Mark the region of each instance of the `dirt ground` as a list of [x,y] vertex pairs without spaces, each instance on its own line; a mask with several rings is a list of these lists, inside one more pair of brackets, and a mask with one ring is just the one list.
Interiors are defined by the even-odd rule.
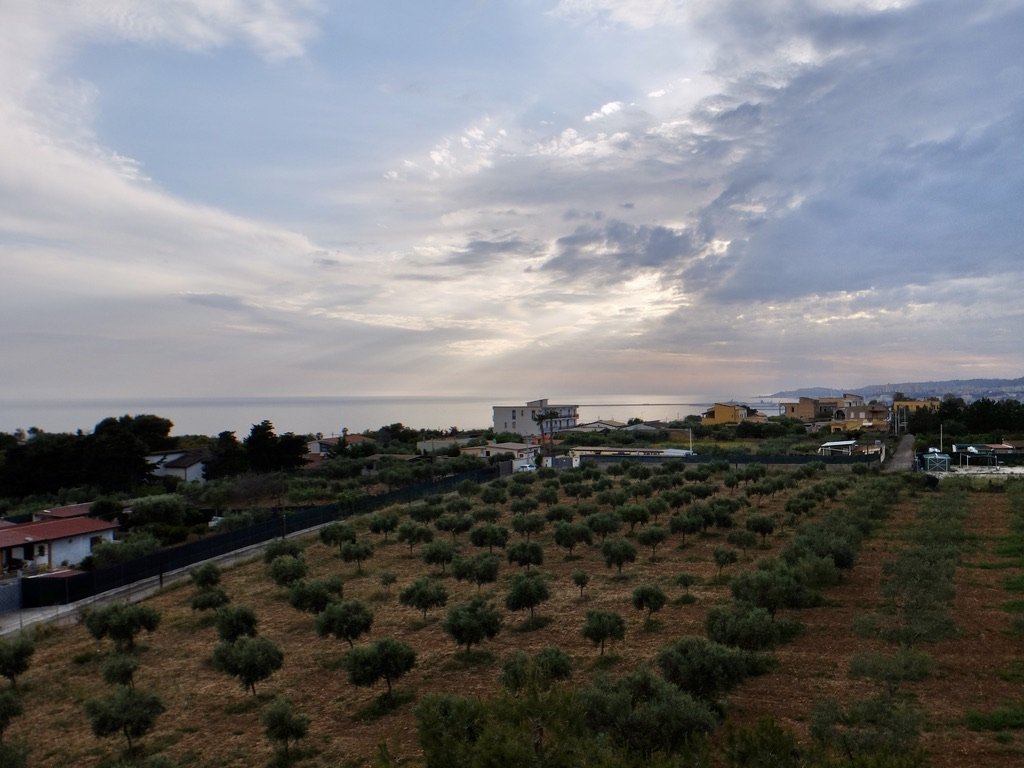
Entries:
[[[312,719],[303,766],[371,765],[380,746],[412,766],[420,761],[412,702],[380,720],[365,723],[353,717],[384,690],[352,687],[337,665],[348,645],[316,636],[313,616],[293,610],[259,561],[225,571],[223,585],[235,602],[255,608],[261,633],[282,646],[285,667],[257,688],[257,698],[209,666],[217,635],[209,620],[188,608],[191,586],[173,588],[147,601],[163,614],[160,629],[142,639],[137,687],[158,692],[168,709],[142,743],[149,753],[161,752],[184,765],[224,768],[266,764],[273,753],[259,722],[261,706],[281,694]],[[578,682],[590,677],[599,653],[579,634],[587,609],[612,608],[627,617],[626,638],[606,651],[618,659],[612,672],[629,670],[680,635],[704,635],[704,617],[710,606],[730,601],[728,585],[713,583],[712,551],[725,536],[689,537],[683,548],[675,535],[652,557],[644,548],[621,580],[605,565],[597,548],[582,547],[571,561],[550,540],[550,527],[543,536],[546,561],[540,569],[552,577],[552,598],[536,610],[553,621],[542,629],[526,632],[518,628],[525,616],[507,614],[502,632],[482,648],[489,654],[468,662],[441,628],[445,609],[431,610],[425,622],[418,612],[398,605],[397,592],[419,575],[435,572],[404,544],[378,542],[378,550],[361,574],[314,538],[306,540],[311,579],[339,573],[345,580],[345,596],[368,600],[376,614],[369,640],[390,636],[406,641],[417,651],[417,667],[396,685],[419,698],[430,692],[490,696],[502,663],[517,649],[531,651],[557,644],[574,658]],[[938,671],[932,679],[907,685],[928,716],[923,741],[936,766],[1024,766],[1024,740],[1018,731],[1008,737],[968,730],[963,719],[969,709],[987,710],[1020,697],[1021,682],[1004,682],[998,674],[1022,655],[1021,640],[1007,634],[1011,615],[999,607],[1013,596],[1002,588],[1004,578],[1022,569],[993,553],[996,541],[1007,533],[1007,504],[1003,493],[973,493],[967,528],[976,540],[957,572],[955,618],[961,631],[958,638],[929,647]],[[850,629],[856,616],[878,605],[881,567],[902,544],[901,532],[914,521],[919,498],[902,501],[881,533],[867,542],[846,582],[828,593],[829,606],[794,613],[805,626],[804,634],[777,650],[778,670],[746,682],[729,697],[729,723],[747,723],[770,714],[806,739],[808,712],[816,699],[831,695],[843,701],[875,693],[874,684],[850,679],[847,670],[853,653],[873,646]],[[99,665],[108,648],[78,627],[51,630],[38,644],[31,668],[20,682],[27,710],[9,728],[5,740],[29,742],[33,767],[100,766],[115,763],[123,742],[94,738],[82,714],[82,702],[105,692]],[[651,629],[629,603],[632,590],[645,583],[659,584],[671,598]],[[684,571],[698,574],[706,584],[690,589],[698,600],[689,606],[676,603],[675,576]],[[769,548],[754,550],[725,572],[752,567],[758,558],[775,555],[788,539],[785,531],[769,537]],[[477,587],[446,578],[450,607],[478,593]],[[479,590],[503,608],[506,578],[518,569],[505,563],[498,584]],[[591,581],[582,599],[570,576],[576,569],[590,573]],[[790,493],[786,491],[751,512],[780,512]],[[381,572],[393,572],[398,581],[386,592],[379,581]],[[458,538],[467,554],[476,551],[462,534]]]

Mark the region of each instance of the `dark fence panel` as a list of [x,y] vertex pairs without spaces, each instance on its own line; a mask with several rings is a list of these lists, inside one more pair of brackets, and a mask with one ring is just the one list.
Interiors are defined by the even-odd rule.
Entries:
[[361,514],[395,504],[411,502],[427,494],[449,492],[466,479],[481,482],[497,477],[497,470],[490,468],[441,478],[379,495],[362,497],[346,505],[332,504],[299,510],[282,510],[275,517],[242,529],[218,534],[201,540],[159,551],[148,556],[109,568],[64,576],[47,576],[21,579],[21,608],[31,608],[72,603],[149,578],[158,577],[212,558],[230,553],[286,535],[306,530],[356,514]]

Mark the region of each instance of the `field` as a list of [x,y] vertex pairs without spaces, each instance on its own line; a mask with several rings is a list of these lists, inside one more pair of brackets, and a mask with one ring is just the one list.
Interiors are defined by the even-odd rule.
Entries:
[[[553,541],[551,523],[531,538],[541,543],[552,596],[537,608],[539,629],[525,623],[528,614],[504,609],[508,578],[522,569],[503,558],[498,583],[475,586],[422,561],[422,543],[411,547],[367,530],[367,519],[354,521],[362,539],[374,542],[375,552],[361,567],[339,560],[338,551],[312,534],[300,539],[311,580],[340,575],[346,598],[362,598],[374,611],[373,629],[357,645],[388,636],[407,642],[417,652],[416,667],[394,685],[404,704],[377,719],[366,716],[385,689],[383,682],[368,689],[351,685],[339,662],[349,648],[343,641],[317,636],[313,615],[290,607],[286,589],[274,583],[260,559],[224,571],[221,584],[235,603],[255,609],[259,632],[282,647],[285,665],[250,695],[236,680],[212,669],[211,655],[219,637],[209,615],[190,609],[191,585],[173,587],[147,601],[162,617],[158,630],[141,636],[135,687],[157,692],[167,707],[153,731],[140,740],[142,754],[163,754],[176,764],[208,768],[268,764],[274,755],[259,720],[262,708],[277,695],[286,696],[311,722],[299,766],[373,765],[382,746],[399,765],[422,763],[413,708],[426,694],[442,692],[487,698],[495,695],[500,667],[516,651],[558,646],[573,658],[573,686],[585,685],[599,669],[617,675],[653,660],[658,650],[679,637],[705,634],[705,618],[710,608],[733,603],[729,582],[764,559],[778,557],[798,526],[839,512],[859,486],[873,479],[840,475],[839,491],[794,521],[786,502],[817,484],[838,482],[833,474],[794,478],[771,494],[748,496],[744,491],[761,480],[728,485],[720,474],[707,479],[717,498],[748,502],[732,515],[732,530],[742,529],[750,516],[768,516],[776,525],[763,544],[738,552],[738,562],[718,568],[713,551],[727,544],[727,529],[711,526],[702,534],[673,534],[653,552],[637,543],[638,557],[621,570],[607,566],[598,544],[578,546],[571,557]],[[1024,766],[1024,725],[1021,721],[1024,644],[1019,629],[1024,566],[1008,492],[963,491],[966,513],[950,611],[957,630],[950,638],[918,646],[932,656],[933,670],[924,680],[901,683],[900,693],[924,714],[919,740],[934,766]],[[778,666],[766,675],[748,678],[724,698],[727,726],[751,725],[767,715],[794,732],[802,744],[810,744],[810,713],[816,701],[830,696],[842,703],[877,695],[879,683],[849,676],[850,660],[863,651],[892,651],[894,645],[854,630],[860,619],[884,609],[883,570],[907,545],[923,507],[934,497],[957,493],[945,487],[936,494],[904,484],[887,517],[864,542],[852,567],[819,607],[779,610],[779,617],[799,619],[804,630],[773,651]],[[78,627],[40,631],[30,668],[18,681],[25,711],[4,734],[4,741],[30,744],[29,766],[113,766],[122,758],[122,739],[96,739],[83,712],[83,703],[108,691],[99,668],[111,646]],[[447,610],[477,594],[493,599],[504,615],[502,632],[467,655],[441,627]],[[680,476],[677,487],[636,474],[603,475],[605,490],[626,490],[627,504],[641,504],[705,481]],[[610,643],[603,655],[580,634],[587,610],[615,610],[626,619],[625,639]],[[422,613],[399,604],[397,594],[417,577],[430,574],[443,583],[449,594],[447,606]],[[651,619],[630,604],[634,588],[657,584],[670,599]],[[579,501],[560,488],[558,503],[574,511],[581,505],[605,511],[621,500],[595,494]],[[490,506],[469,494],[472,513],[494,505],[502,526],[511,527],[513,499]],[[676,580],[685,571],[698,577],[689,603]],[[466,555],[479,552],[464,532],[453,537]],[[570,576],[578,570],[591,576],[582,595]],[[668,527],[669,509],[647,524]],[[626,524],[613,538],[637,539]],[[394,585],[382,586],[383,573],[395,575]],[[531,477],[530,495],[545,482]],[[543,516],[551,505],[541,502],[535,512]],[[405,519],[411,508],[395,509]]]

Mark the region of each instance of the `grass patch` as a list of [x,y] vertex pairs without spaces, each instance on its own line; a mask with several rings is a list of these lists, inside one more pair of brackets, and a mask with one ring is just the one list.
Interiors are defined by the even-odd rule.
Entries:
[[415,692],[411,690],[393,690],[389,693],[386,693],[378,697],[353,715],[353,719],[362,722],[371,722],[379,719],[395,711],[405,704],[415,700]]
[[1024,729],[1024,701],[1010,704],[987,713],[975,711],[969,711],[966,720],[968,726],[972,731],[995,731],[1018,730]]
[[1018,535],[1014,535],[1001,540],[1000,544],[994,548],[994,553],[1002,557],[1013,558],[1018,558],[1024,556],[1024,538]]
[[697,601],[697,597],[693,594],[687,593],[680,596],[673,601],[674,604],[679,605],[689,605],[693,604]]
[[230,704],[225,707],[225,714],[231,715],[248,713],[258,711],[264,702],[259,695],[255,696],[247,695],[244,699]]
[[999,561],[995,562],[963,562],[960,567],[981,570],[1004,570],[1015,567],[1015,563],[1011,561]]
[[1005,668],[997,672],[998,677],[1002,680],[1008,682],[1024,682],[1024,660],[1017,660],[1013,661]]
[[548,615],[536,615],[527,618],[516,626],[513,631],[518,632],[529,632],[542,629],[550,624],[554,619]]
[[621,656],[614,654],[606,654],[597,657],[592,664],[591,667],[593,671],[605,671],[619,664],[621,660]]
[[1024,600],[1014,600],[1005,602],[1000,606],[1002,610],[1011,613],[1024,613]]
[[1024,592],[1024,573],[1018,573],[1003,580],[1003,588],[1011,592]]

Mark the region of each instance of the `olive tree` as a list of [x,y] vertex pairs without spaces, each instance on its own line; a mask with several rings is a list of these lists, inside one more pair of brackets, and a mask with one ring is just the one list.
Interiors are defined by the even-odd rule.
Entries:
[[502,621],[500,614],[493,604],[480,597],[475,597],[465,603],[451,608],[442,626],[458,645],[465,645],[467,653],[474,645],[496,636],[500,630]]
[[120,652],[130,652],[134,650],[137,635],[143,631],[152,632],[160,625],[160,613],[150,606],[122,603],[115,603],[104,607],[91,610],[86,614],[84,623],[92,636],[99,641],[108,636],[114,643],[115,649]]
[[387,695],[391,695],[393,682],[400,678],[414,667],[416,658],[415,652],[408,644],[392,638],[383,638],[371,644],[355,648],[347,653],[344,659],[344,666],[352,684],[367,687],[374,685],[377,681],[383,679],[387,686]]
[[584,637],[600,648],[600,655],[603,655],[606,642],[610,640],[620,640],[624,638],[625,630],[625,622],[622,616],[613,611],[591,610],[586,613],[585,621],[582,631]]
[[316,618],[315,625],[318,635],[322,637],[330,635],[348,642],[349,646],[353,647],[355,639],[368,632],[372,626],[374,617],[372,611],[361,601],[353,599],[330,604]]
[[216,670],[238,678],[243,688],[256,695],[256,683],[267,679],[283,665],[283,653],[274,642],[263,636],[242,636],[231,642],[221,641],[214,649],[213,666]]
[[422,612],[425,621],[428,609],[444,606],[447,602],[448,596],[447,591],[443,585],[435,582],[426,577],[421,577],[399,592],[399,601],[401,605],[414,608]]
[[34,644],[29,637],[23,635],[11,640],[0,639],[0,674],[10,680],[12,687],[17,687],[17,677],[27,671],[30,660],[35,650]]
[[121,687],[105,698],[87,700],[84,706],[94,735],[101,739],[121,733],[126,740],[129,752],[133,747],[134,741],[152,730],[159,715],[165,711],[165,706],[157,695],[128,688]]

